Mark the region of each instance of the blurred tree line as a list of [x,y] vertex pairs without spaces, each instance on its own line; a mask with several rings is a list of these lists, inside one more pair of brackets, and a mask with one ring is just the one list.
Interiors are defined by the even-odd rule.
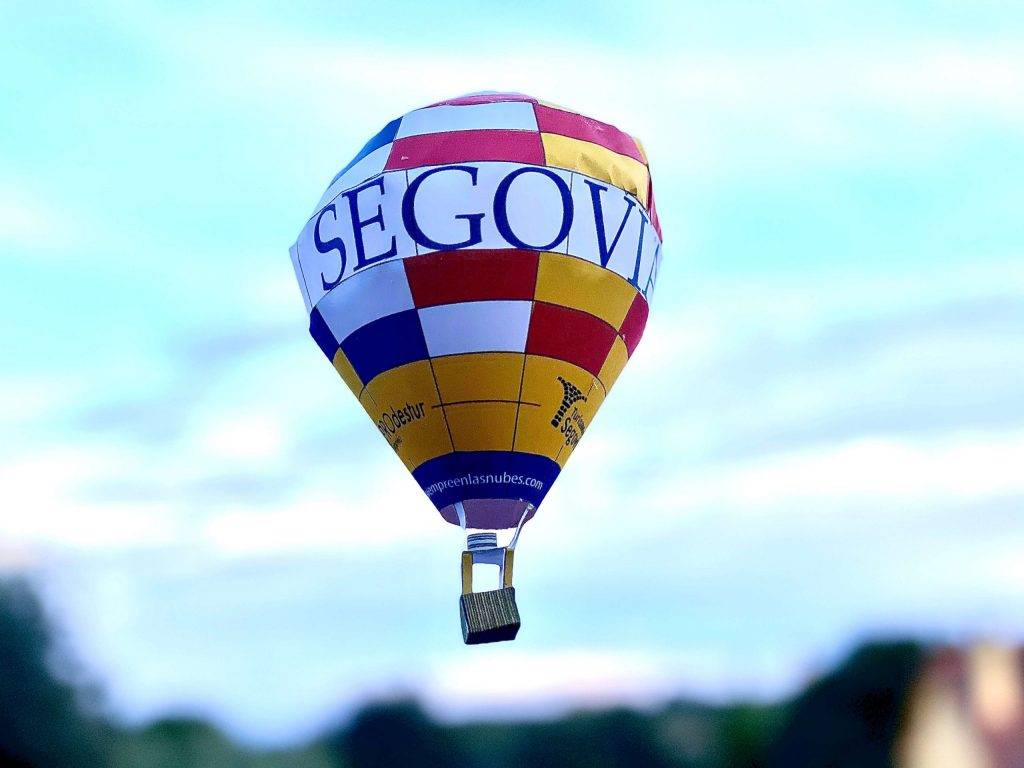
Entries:
[[165,719],[137,729],[120,727],[101,715],[98,696],[83,682],[49,627],[37,600],[23,582],[0,581],[0,768],[401,768],[463,766],[470,768],[525,768],[554,766],[568,768],[881,768],[891,765],[891,753],[908,691],[923,659],[924,649],[911,641],[865,645],[794,698],[776,703],[743,703],[717,706],[681,700],[652,713],[624,709],[578,713],[549,721],[452,725],[439,723],[412,701],[377,703],[364,708],[351,722],[301,748],[277,752],[258,752],[239,746],[210,724],[197,719]]

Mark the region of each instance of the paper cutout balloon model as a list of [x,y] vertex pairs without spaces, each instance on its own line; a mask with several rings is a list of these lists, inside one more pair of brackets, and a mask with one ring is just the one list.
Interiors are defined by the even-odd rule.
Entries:
[[[482,93],[457,98],[413,111],[385,126],[332,181],[290,252],[309,315],[311,335],[444,519],[469,531],[462,559],[461,619],[466,644],[514,639],[520,625],[512,579],[513,554],[522,527],[536,512],[640,340],[661,258],[661,234],[646,157],[640,142],[612,126],[518,93]],[[473,564],[498,565],[499,589],[473,592]],[[499,547],[498,531],[509,540]]]

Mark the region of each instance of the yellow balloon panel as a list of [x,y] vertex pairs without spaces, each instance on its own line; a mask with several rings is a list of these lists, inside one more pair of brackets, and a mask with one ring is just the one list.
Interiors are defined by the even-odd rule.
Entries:
[[552,133],[541,133],[546,165],[577,171],[593,178],[604,180],[636,197],[646,209],[648,200],[649,172],[643,163],[595,143]]
[[616,336],[608,355],[599,373],[598,377],[606,392],[610,391],[629,359],[627,347],[620,337]]
[[590,418],[604,397],[604,391],[593,375],[571,363],[537,355],[528,355],[523,378],[523,402],[519,413],[514,450],[543,455],[563,465],[582,435]]
[[620,327],[637,294],[636,288],[618,275],[583,259],[556,253],[542,253],[540,257],[536,293],[536,300],[579,310],[600,318],[614,328]]
[[358,399],[362,393],[363,385],[358,375],[343,351],[339,348],[333,358],[333,365],[345,383]]
[[462,451],[507,451],[512,449],[518,403],[514,402],[473,402],[455,405],[446,405],[444,408],[455,450]]
[[587,399],[576,404],[568,411],[566,417],[567,425],[559,428],[565,436],[564,446],[555,460],[560,466],[564,466],[584,433],[590,427],[597,412],[605,399],[606,393],[600,382],[594,379],[593,384],[586,396]]
[[433,359],[433,367],[443,403],[459,403],[472,401],[491,400],[516,402],[519,398],[519,389],[524,363],[524,355],[520,353],[477,353],[444,356]]
[[409,469],[414,469],[425,461],[454,450],[451,441],[429,361],[419,361],[395,368],[378,375],[367,385],[360,400],[375,422],[378,429]]

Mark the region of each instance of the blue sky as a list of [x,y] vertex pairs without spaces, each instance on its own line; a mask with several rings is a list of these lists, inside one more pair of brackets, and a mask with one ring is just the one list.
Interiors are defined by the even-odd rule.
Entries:
[[[15,1],[0,10],[7,41],[0,53],[0,304],[4,353],[0,361],[0,567],[33,577],[114,711],[133,721],[169,710],[200,710],[255,742],[297,738],[368,697],[409,691],[448,717],[543,713],[574,704],[657,701],[679,690],[715,697],[783,693],[865,635],[905,631],[949,639],[1024,635],[1024,396],[1024,11],[1015,3],[656,3],[645,5],[520,3],[482,10],[478,4],[229,4],[67,3],[56,9]],[[513,645],[464,649],[455,612],[457,532],[440,521],[308,336],[286,249],[329,180],[384,122],[418,105],[480,89],[519,90],[596,115],[642,137],[650,155],[667,247],[646,339],[521,544],[516,571],[525,629]]]

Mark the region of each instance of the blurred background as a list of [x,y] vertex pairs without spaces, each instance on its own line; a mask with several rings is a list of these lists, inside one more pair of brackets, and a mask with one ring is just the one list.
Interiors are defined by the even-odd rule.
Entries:
[[[0,5],[0,758],[2,766],[780,766],[1024,767],[1024,182],[1024,5],[1009,2],[561,3],[279,3],[7,2]],[[287,250],[329,180],[384,123],[414,107],[476,90],[519,90],[609,121],[642,138],[651,159],[666,253],[645,341],[518,547],[516,581],[524,628],[513,644],[464,648],[457,620],[459,531],[443,523],[309,338]]]

